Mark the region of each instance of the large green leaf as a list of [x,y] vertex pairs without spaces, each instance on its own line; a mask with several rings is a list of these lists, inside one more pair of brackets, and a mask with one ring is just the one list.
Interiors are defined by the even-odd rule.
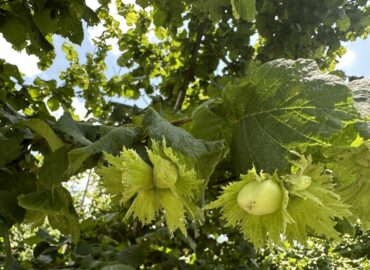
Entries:
[[[85,129],[82,128],[81,124],[73,120],[72,116],[68,113],[65,113],[57,122],[55,126],[56,130],[57,129],[74,140],[74,141],[83,145],[88,145],[92,143],[87,137],[88,135],[89,130]],[[96,130],[96,127],[91,126],[91,130]]]
[[20,20],[15,16],[11,15],[10,15],[6,18],[5,19],[5,23],[0,25],[0,31],[8,42],[12,43],[17,49],[21,49],[24,44],[26,39],[26,30],[24,26]]
[[222,95],[222,104],[228,111],[229,122],[235,122],[231,144],[231,155],[236,173],[244,173],[254,165],[258,168],[271,172],[277,169],[287,167],[286,156],[290,155],[290,149],[306,145],[328,145],[327,139],[335,132],[342,128],[344,122],[354,121],[358,115],[351,102],[351,92],[341,79],[334,76],[322,74],[313,60],[300,59],[295,61],[291,60],[278,59],[267,63],[251,71],[246,77],[235,83],[231,83],[224,88]]
[[9,138],[3,137],[0,133],[0,167],[4,166],[7,163],[17,158],[20,153],[21,149],[21,145],[20,145],[23,139],[23,135],[19,135]]
[[79,237],[79,226],[78,217],[73,205],[72,197],[66,189],[61,186],[57,186],[51,189],[44,189],[21,195],[18,198],[18,204],[25,209],[34,211],[41,212],[47,215],[51,226],[58,229],[63,233],[67,234],[71,234],[74,241],[77,241]]
[[222,139],[228,142],[231,140],[232,134],[232,130],[233,124],[228,117],[227,112],[220,102],[213,100],[208,100],[199,106],[193,111],[192,118],[193,119],[192,124],[191,133],[197,138],[208,140],[212,141]]
[[143,120],[143,124],[149,136],[152,138],[161,141],[164,137],[168,145],[169,146],[191,157],[196,158],[200,156],[214,153],[220,151],[224,146],[223,141],[213,141],[211,142],[196,138],[182,128],[172,125],[167,121],[160,116],[154,109],[148,108],[147,112]]
[[339,191],[343,201],[351,205],[351,210],[355,215],[353,219],[354,224],[357,218],[360,218],[362,225],[366,230],[370,228],[370,213],[369,209],[370,202],[370,198],[369,194],[370,190],[370,141],[366,141],[360,144],[344,147],[335,147],[323,150],[325,154],[331,162],[326,163],[327,168],[331,170],[335,176],[338,182]]
[[202,139],[198,139],[183,129],[179,127],[174,126],[164,119],[153,109],[149,108],[143,120],[143,124],[147,133],[150,137],[159,141],[165,139],[168,146],[169,146],[180,152],[191,159],[191,161],[196,168],[200,177],[206,179],[211,175],[215,167],[224,155],[225,151],[224,140],[208,141]]
[[24,121],[23,121],[19,123],[29,128],[42,137],[47,141],[49,146],[52,151],[54,151],[63,146],[64,144],[61,139],[57,136],[53,130],[48,124],[43,121],[35,118]]
[[[360,79],[352,81],[348,84],[349,87],[352,91],[354,104],[356,108],[359,112],[362,117],[367,119],[369,122],[370,118],[370,79],[366,78],[362,79]],[[362,136],[368,138],[370,137],[370,123],[368,122],[367,122],[359,126],[361,133]],[[365,129],[364,131],[362,128],[363,126]]]
[[17,193],[14,191],[8,191],[0,190],[0,219],[3,223],[9,227],[11,227],[14,223],[23,221],[25,210],[18,206],[17,199]]
[[362,79],[360,79],[352,81],[348,84],[349,87],[352,91],[354,104],[356,108],[360,113],[362,117],[366,117],[370,116],[370,79],[366,78]]
[[0,219],[10,228],[14,223],[22,221],[25,213],[24,209],[18,206],[17,198],[19,195],[33,191],[36,187],[35,184],[36,180],[34,175],[23,173],[25,172],[12,172],[3,170],[5,171],[0,171]]
[[66,172],[68,168],[69,163],[68,162],[68,147],[64,146],[49,154],[45,156],[44,160],[43,165],[39,170],[38,175],[39,173],[39,179],[41,183],[48,187],[59,184],[63,181],[67,180]]
[[78,170],[86,159],[92,155],[103,152],[109,152],[107,153],[117,154],[124,147],[130,148],[138,139],[140,135],[140,131],[136,128],[126,127],[118,127],[116,128],[112,128],[109,132],[93,143],[81,148],[74,149],[69,152],[69,162],[68,175],[71,175]]

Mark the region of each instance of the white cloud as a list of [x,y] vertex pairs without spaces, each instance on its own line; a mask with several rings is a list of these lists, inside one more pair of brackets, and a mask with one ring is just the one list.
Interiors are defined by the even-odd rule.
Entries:
[[20,52],[19,52],[13,49],[11,44],[6,41],[0,33],[0,58],[4,58],[7,62],[18,66],[19,70],[26,76],[29,77],[33,77],[42,72],[37,66],[38,59],[36,56],[32,55],[28,55],[24,49]]
[[[85,117],[87,112],[87,110],[84,105],[84,100],[80,98],[74,97],[72,99],[72,106],[74,109],[75,114],[81,119],[79,120],[85,120],[90,116]],[[59,109],[55,111],[50,111],[49,109],[50,114],[56,118],[57,119],[59,119],[64,113],[64,111],[62,107],[59,107]],[[46,102],[47,99],[43,100]]]
[[84,120],[88,118],[86,116],[87,110],[84,105],[84,101],[81,99],[75,97],[73,98],[72,99],[72,106],[75,110],[75,114],[78,115],[81,120]]
[[86,5],[91,8],[91,9],[95,11],[96,9],[100,7],[100,5],[98,1],[96,0],[86,0]]
[[49,108],[49,113],[57,119],[59,119],[64,113],[64,111],[62,107],[59,107],[58,110],[54,111],[51,111]]
[[99,24],[93,27],[88,27],[87,29],[89,42],[90,41],[93,45],[92,40],[98,37],[102,34],[105,29],[102,23]]
[[347,52],[340,58],[338,63],[336,67],[338,69],[346,70],[352,66],[356,59],[356,54],[353,50],[347,49]]

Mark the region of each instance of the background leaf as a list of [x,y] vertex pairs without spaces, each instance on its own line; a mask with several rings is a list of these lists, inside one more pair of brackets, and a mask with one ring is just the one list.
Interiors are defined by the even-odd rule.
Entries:
[[244,19],[249,22],[253,21],[255,18],[256,13],[256,9],[255,4],[256,6],[256,0],[231,0],[231,4],[233,9],[233,13],[234,15],[237,19],[241,18]]

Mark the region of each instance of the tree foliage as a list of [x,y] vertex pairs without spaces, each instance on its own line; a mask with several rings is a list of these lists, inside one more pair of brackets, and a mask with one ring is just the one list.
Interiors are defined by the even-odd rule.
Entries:
[[[132,4],[99,0],[100,7],[93,12],[83,1],[10,1],[0,2],[0,31],[13,48],[39,57],[39,66],[46,69],[53,61],[52,35],[60,35],[70,40],[61,47],[70,66],[60,72],[58,81],[35,78],[32,83],[26,83],[18,68],[0,59],[0,227],[5,269],[47,269],[67,266],[74,269],[133,269],[141,267],[195,269],[243,269],[269,265],[273,269],[288,256],[288,263],[299,260],[302,269],[314,266],[293,254],[296,250],[310,256],[304,246],[308,244],[320,249],[342,239],[346,244],[332,244],[336,251],[327,255],[324,267],[332,267],[334,256],[354,257],[347,247],[353,245],[366,251],[370,216],[368,211],[370,186],[368,174],[370,156],[368,115],[370,110],[368,103],[369,81],[364,79],[347,82],[345,75],[334,70],[337,58],[346,52],[340,42],[368,36],[370,21],[370,8],[366,1],[220,0],[151,1],[139,0]],[[256,186],[271,180],[281,189],[282,199],[274,213],[255,215],[247,212],[236,202],[241,189],[251,183]],[[86,171],[99,173],[89,213],[77,209],[79,196],[69,186],[74,179]],[[82,61],[75,48],[84,38],[85,21],[88,27],[99,24],[106,29],[94,41],[95,50]],[[117,44],[120,53],[116,64],[124,71],[108,77],[106,62],[112,41]],[[71,103],[74,98],[83,99],[88,113],[82,122],[75,113]],[[124,100],[138,100],[144,96],[152,101],[142,108],[126,104]],[[24,240],[19,234],[26,226],[35,234]],[[33,258],[22,258],[20,250],[33,248]],[[267,255],[282,250],[287,253],[276,261]],[[65,112],[57,120],[52,114],[60,108]],[[362,259],[353,267],[366,267],[366,259]],[[117,15],[111,15],[112,5],[117,9]],[[346,242],[352,234],[356,238],[350,243]]]

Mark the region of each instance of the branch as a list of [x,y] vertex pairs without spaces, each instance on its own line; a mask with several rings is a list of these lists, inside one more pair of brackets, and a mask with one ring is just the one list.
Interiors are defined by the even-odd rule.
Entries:
[[194,78],[194,72],[193,72],[199,52],[199,49],[201,44],[202,38],[209,24],[208,20],[200,27],[196,34],[196,39],[193,46],[187,70],[186,69],[185,74],[182,86],[180,88],[175,105],[173,110],[176,112],[177,111],[181,110],[181,108],[186,96],[186,92],[189,84]]

